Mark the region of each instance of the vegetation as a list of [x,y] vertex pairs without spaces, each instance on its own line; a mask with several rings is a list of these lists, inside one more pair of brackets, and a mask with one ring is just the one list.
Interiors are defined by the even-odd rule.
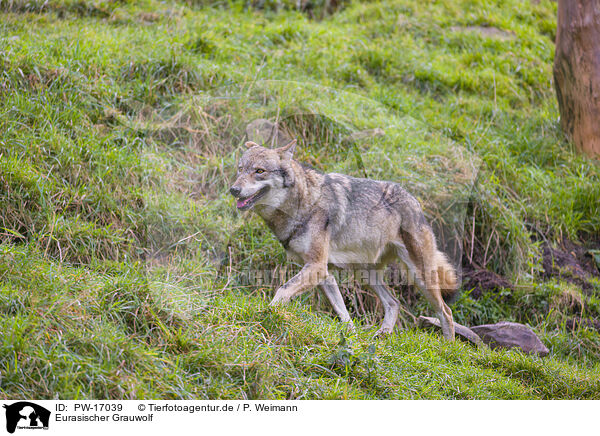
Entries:
[[[176,1],[0,0],[0,365],[0,398],[261,398],[600,398],[600,335],[592,322],[600,318],[600,265],[600,170],[597,163],[576,154],[561,133],[552,81],[556,4],[550,1],[408,0],[302,2],[298,11],[295,1]],[[342,288],[359,328],[356,333],[345,332],[319,294],[304,295],[290,306],[273,310],[266,306],[287,263],[281,247],[256,216],[239,214],[227,190],[234,173],[247,123],[260,117],[275,120],[299,140],[298,158],[323,170],[400,181],[421,199],[444,242],[467,273],[475,268],[504,276],[511,284],[475,295],[469,281],[452,307],[457,322],[470,325],[509,320],[530,324],[552,352],[547,359],[444,341],[439,334],[414,329],[413,316],[430,312],[427,304],[409,289],[396,289],[406,304],[402,332],[382,339],[372,339],[381,315],[376,300],[349,282]],[[586,276],[546,261],[565,244],[574,244],[591,265]],[[378,128],[386,133],[359,139],[351,134]]]

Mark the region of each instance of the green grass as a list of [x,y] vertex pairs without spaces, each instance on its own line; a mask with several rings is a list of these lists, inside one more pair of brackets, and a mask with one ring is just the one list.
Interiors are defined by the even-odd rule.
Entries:
[[[552,80],[556,4],[552,2],[415,1],[341,2],[336,10],[326,10],[318,0],[299,12],[291,1],[161,2],[153,0],[102,2],[64,0],[53,2],[0,1],[0,332],[0,398],[600,398],[600,334],[590,329],[567,330],[564,323],[574,315],[600,319],[600,281],[585,293],[570,283],[541,279],[540,237],[553,243],[566,238],[583,241],[600,236],[600,172],[597,164],[574,153],[560,131]],[[238,215],[228,192],[248,121],[262,117],[281,120],[299,140],[298,157],[323,170],[399,181],[418,196],[447,246],[462,245],[466,256],[473,252],[482,266],[509,277],[522,286],[475,300],[466,289],[452,307],[457,321],[470,325],[510,319],[531,325],[552,351],[544,360],[514,351],[497,352],[460,343],[448,344],[436,334],[414,330],[408,314],[403,321],[407,329],[386,339],[371,340],[382,314],[369,294],[347,300],[360,329],[341,341],[342,327],[319,295],[305,295],[291,306],[273,311],[266,306],[278,281],[246,284],[243,274],[253,270],[281,270],[287,263],[282,249],[258,218]],[[352,132],[380,127],[385,135],[352,142],[347,139]],[[403,297],[414,316],[431,312],[423,299]],[[481,27],[495,27],[505,33],[481,34]],[[355,288],[351,282],[342,291],[349,295]]]

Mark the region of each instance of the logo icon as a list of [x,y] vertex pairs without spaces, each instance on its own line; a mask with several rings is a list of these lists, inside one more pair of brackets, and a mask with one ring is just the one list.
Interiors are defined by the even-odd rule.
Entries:
[[31,402],[22,401],[7,405],[2,405],[6,410],[6,428],[9,433],[14,433],[16,428],[23,429],[48,429],[49,421],[51,412],[43,407]]

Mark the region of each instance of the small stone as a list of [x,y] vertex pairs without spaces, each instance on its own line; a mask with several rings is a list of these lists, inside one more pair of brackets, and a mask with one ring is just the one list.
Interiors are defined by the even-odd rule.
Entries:
[[524,352],[530,354],[536,354],[543,357],[549,354],[549,349],[545,346],[534,332],[528,327],[522,324],[510,322],[502,322],[498,323],[471,327],[470,329],[480,336],[484,343],[488,344],[492,349],[501,348],[520,348]]

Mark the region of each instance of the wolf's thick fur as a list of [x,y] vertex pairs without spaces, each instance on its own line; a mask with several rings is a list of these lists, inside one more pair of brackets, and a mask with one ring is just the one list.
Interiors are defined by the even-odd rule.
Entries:
[[457,286],[456,274],[444,254],[437,249],[436,240],[417,200],[396,183],[356,178],[340,174],[324,174],[302,165],[292,158],[295,146],[294,142],[280,148],[268,149],[251,142],[245,143],[248,148],[240,159],[237,178],[230,191],[237,199],[237,207],[241,210],[252,209],[260,215],[282,244],[289,255],[304,264],[300,272],[277,290],[271,305],[288,302],[291,298],[316,286],[321,288],[342,321],[352,323],[335,279],[327,268],[331,266],[342,268],[350,266],[370,271],[367,285],[376,292],[384,308],[384,319],[379,333],[391,333],[398,317],[399,302],[388,290],[383,280],[383,271],[388,263],[397,261],[403,266],[409,280],[418,287],[434,309],[441,323],[444,337],[454,340],[454,325],[451,311],[442,297],[455,294]]

